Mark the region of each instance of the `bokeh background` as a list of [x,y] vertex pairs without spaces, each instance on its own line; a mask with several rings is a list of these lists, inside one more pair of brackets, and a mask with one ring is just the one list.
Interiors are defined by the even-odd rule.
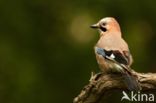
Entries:
[[[98,32],[89,28],[90,25],[95,23],[101,18],[109,16],[115,17],[120,23],[123,36],[128,43],[134,59],[134,63],[132,67],[139,72],[156,72],[156,6],[156,1],[152,0],[144,0],[140,1],[134,0],[0,0],[0,102],[3,103],[72,103],[74,97],[78,95],[83,86],[88,83],[91,71],[99,72],[99,69],[95,59],[93,48],[99,37]],[[115,100],[119,100],[122,98],[116,98]]]

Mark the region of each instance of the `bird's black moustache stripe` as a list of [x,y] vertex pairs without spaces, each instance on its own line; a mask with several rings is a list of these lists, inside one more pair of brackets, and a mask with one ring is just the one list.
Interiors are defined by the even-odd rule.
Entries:
[[106,32],[108,30],[104,27],[100,27],[100,29],[104,32]]

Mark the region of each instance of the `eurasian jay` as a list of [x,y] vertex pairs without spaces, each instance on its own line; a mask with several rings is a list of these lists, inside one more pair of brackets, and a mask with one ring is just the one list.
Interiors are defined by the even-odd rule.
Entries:
[[103,72],[111,73],[118,72],[116,73],[121,73],[124,78],[125,83],[128,89],[137,91],[140,90],[140,86],[138,82],[137,77],[133,75],[130,67],[133,61],[132,56],[130,52],[127,44],[123,38],[122,37],[119,24],[118,23],[113,17],[108,17],[101,19],[99,22],[93,25],[91,25],[91,28],[96,28],[99,30],[100,34],[100,38],[94,48],[95,50],[96,58],[100,68]]

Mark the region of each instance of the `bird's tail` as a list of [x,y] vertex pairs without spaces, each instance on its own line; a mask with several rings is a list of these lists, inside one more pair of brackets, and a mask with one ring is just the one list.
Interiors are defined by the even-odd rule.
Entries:
[[139,84],[137,79],[134,75],[130,74],[127,72],[123,74],[125,85],[126,83],[127,88],[131,91],[140,91],[141,89],[141,88],[140,84]]

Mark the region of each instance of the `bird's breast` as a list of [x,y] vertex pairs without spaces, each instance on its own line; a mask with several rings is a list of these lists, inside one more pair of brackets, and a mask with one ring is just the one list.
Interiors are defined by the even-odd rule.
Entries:
[[128,49],[128,45],[127,44],[121,37],[109,35],[107,36],[106,34],[105,36],[101,36],[99,40],[96,45],[97,47],[102,48],[109,51],[110,50],[118,50],[122,52],[123,51],[127,51]]

